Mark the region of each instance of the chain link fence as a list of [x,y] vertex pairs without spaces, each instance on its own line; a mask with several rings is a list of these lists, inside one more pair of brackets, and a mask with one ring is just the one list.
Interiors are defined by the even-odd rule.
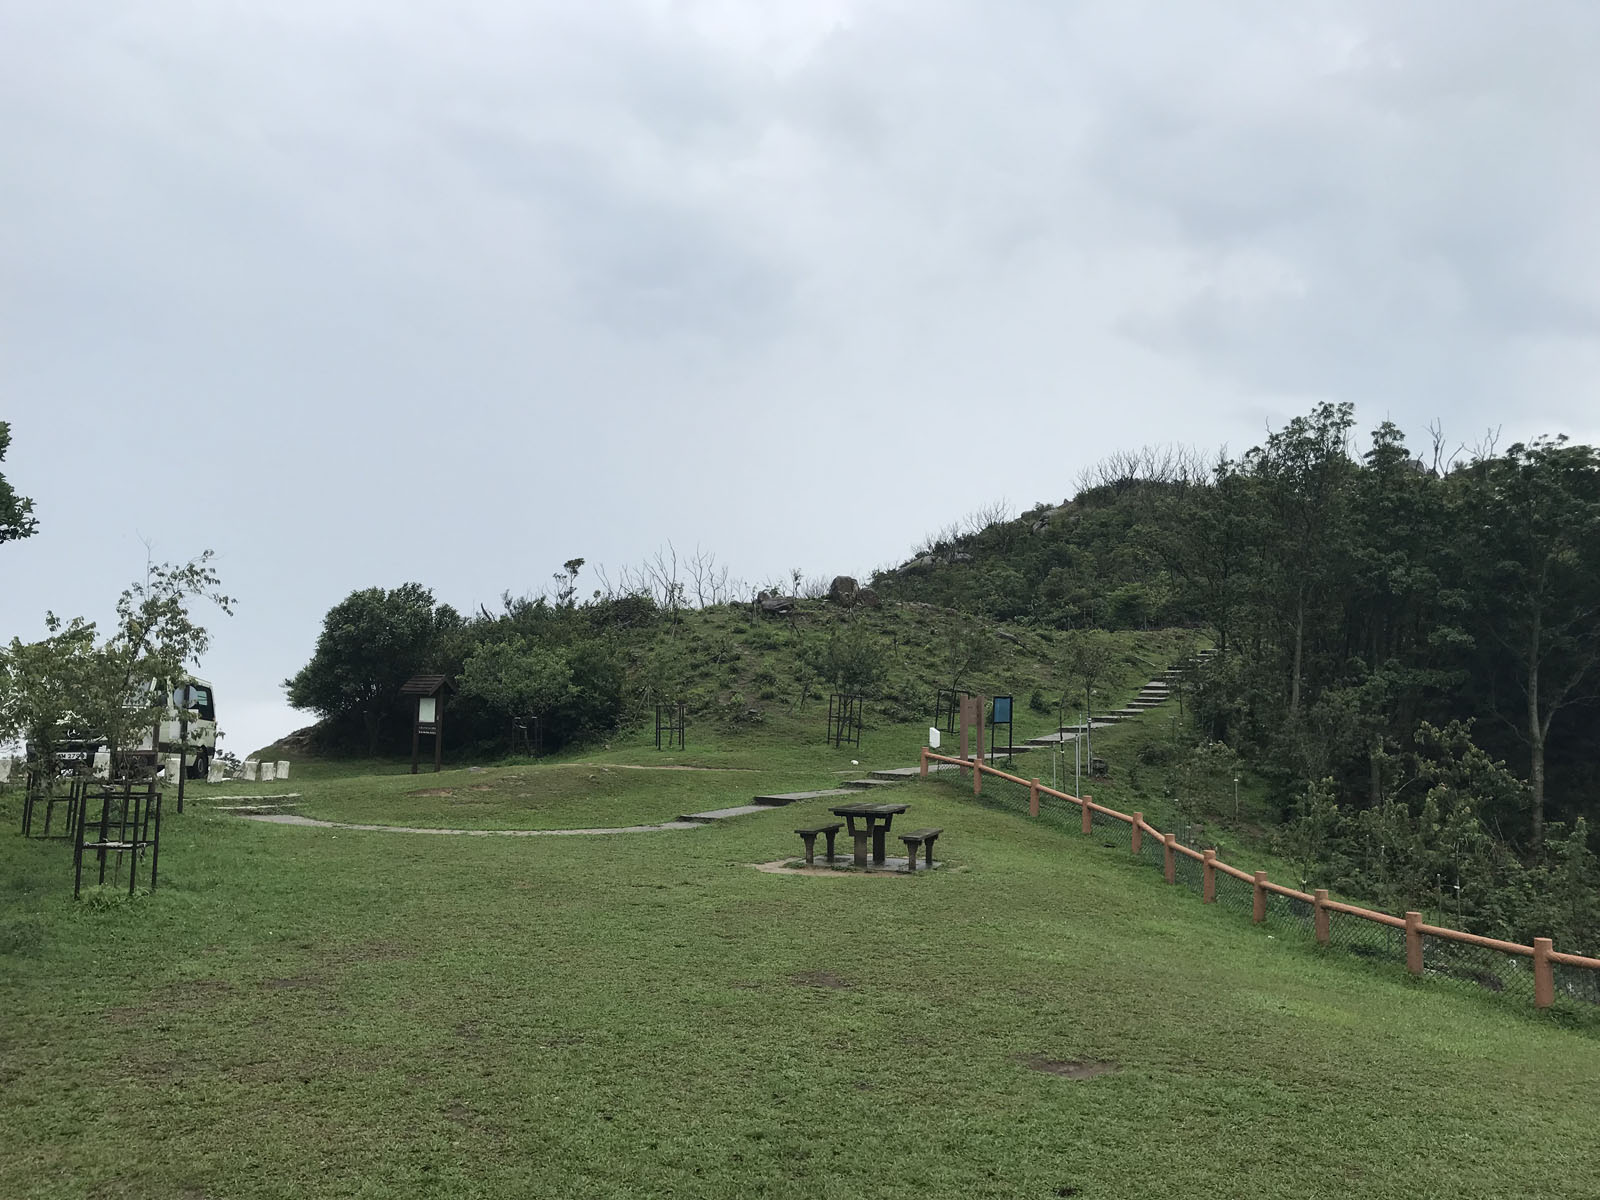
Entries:
[[1404,964],[1406,960],[1404,929],[1349,914],[1330,910],[1328,914],[1329,922],[1329,946],[1372,961]]
[[1019,784],[1010,779],[984,772],[979,800],[986,805],[1027,815],[1030,807],[1030,787],[1024,784]]
[[1297,930],[1309,935],[1314,931],[1314,913],[1312,904],[1294,897],[1285,896],[1269,890],[1266,897],[1266,923],[1275,928]]
[[1040,795],[1040,816],[1061,828],[1071,830],[1081,829],[1081,810],[1079,805],[1071,801],[1041,790]]
[[1197,895],[1203,895],[1204,864],[1176,850],[1174,851],[1175,865],[1174,879],[1176,883],[1186,886]]
[[1496,993],[1503,993],[1531,1003],[1535,994],[1531,959],[1486,947],[1425,934],[1422,939],[1424,973],[1463,981]]
[[1161,839],[1146,831],[1142,835],[1140,854],[1140,858],[1157,870],[1164,873],[1164,847]]
[[1131,846],[1131,825],[1097,810],[1091,810],[1091,838],[1104,847],[1111,848],[1124,849]]
[[1231,912],[1253,917],[1254,905],[1254,887],[1252,883],[1243,881],[1220,870],[1215,872],[1215,903]]
[[1556,995],[1587,1004],[1600,1005],[1600,970],[1578,967],[1560,963],[1552,963],[1552,970]]

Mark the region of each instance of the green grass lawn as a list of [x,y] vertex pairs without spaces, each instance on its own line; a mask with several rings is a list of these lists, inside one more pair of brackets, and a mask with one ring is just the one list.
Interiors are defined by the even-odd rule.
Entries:
[[[1172,1195],[1295,1197],[1593,1197],[1600,1138],[1593,1111],[1600,1047],[1593,1023],[1565,1011],[1540,1015],[1464,985],[1425,980],[1276,937],[1197,902],[1121,854],[970,801],[955,784],[908,784],[909,821],[945,827],[939,850],[949,869],[914,878],[774,876],[749,866],[799,851],[793,827],[826,813],[817,801],[688,832],[600,838],[447,839],[270,826],[218,815],[203,801],[165,827],[160,890],[133,902],[71,902],[68,848],[17,838],[15,792],[0,801],[0,1195],[24,1197],[1136,1197]],[[455,797],[405,794],[475,774],[359,780],[329,774],[315,806],[401,805],[439,825],[462,821]],[[492,819],[579,817],[582,793],[545,766],[504,770]],[[633,772],[672,796],[663,811],[750,790],[708,773]],[[631,777],[598,794],[590,825],[644,802]],[[1037,1069],[1051,1063],[1102,1063],[1106,1073],[1081,1081]],[[842,769],[814,754],[805,772]]]
[[[755,793],[793,789],[793,778],[787,775],[736,769],[634,768],[596,764],[535,765],[482,770],[463,769],[438,774],[310,779],[292,789],[301,793],[297,813],[320,819],[389,825],[478,829],[546,829],[625,826],[675,820],[680,814],[749,803]],[[811,785],[834,785],[838,779],[812,772]],[[227,804],[233,797],[218,796],[213,803]],[[278,790],[267,785],[256,790],[268,793]]]

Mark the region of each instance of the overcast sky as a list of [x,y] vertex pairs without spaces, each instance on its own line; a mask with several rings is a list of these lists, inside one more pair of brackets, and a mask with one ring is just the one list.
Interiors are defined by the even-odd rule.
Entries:
[[14,424],[6,477],[37,502],[38,536],[0,548],[0,635],[41,636],[45,609],[102,619],[145,562],[215,550],[238,615],[219,621],[208,661],[230,747],[244,753],[311,719],[286,708],[279,683],[307,660],[324,612],[354,588],[418,580],[463,610],[542,586],[566,558],[633,564],[664,543],[712,548],[742,577],[865,572],[904,557],[921,535],[991,501],[1063,500],[1080,468],[1107,450],[1169,440],[1242,449],[1320,399],[1355,401],[1363,429],[1390,417],[1420,440],[1433,419],[1462,442],[1502,426],[1502,443],[1548,431],[1600,442],[1600,70],[1600,4],[1572,3],[981,2],[533,2],[0,0],[0,417]]

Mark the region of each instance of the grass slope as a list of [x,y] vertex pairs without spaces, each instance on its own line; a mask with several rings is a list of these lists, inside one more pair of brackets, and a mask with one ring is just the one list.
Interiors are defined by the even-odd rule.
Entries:
[[[263,826],[195,809],[168,824],[160,892],[134,903],[70,903],[65,847],[1,836],[0,1161],[5,1194],[34,1197],[1140,1196],[1189,1193],[1286,1197],[1590,1197],[1599,1138],[1591,1116],[1600,1040],[1474,992],[1286,944],[1201,906],[1120,855],[969,801],[954,784],[909,784],[910,820],[944,826],[947,870],[914,879],[766,875],[746,865],[794,852],[793,827],[826,811],[819,801],[690,832],[586,839],[444,839]],[[1114,1064],[1111,1073],[1081,1082],[1032,1069],[1039,1059]],[[15,797],[0,812],[14,830]]]

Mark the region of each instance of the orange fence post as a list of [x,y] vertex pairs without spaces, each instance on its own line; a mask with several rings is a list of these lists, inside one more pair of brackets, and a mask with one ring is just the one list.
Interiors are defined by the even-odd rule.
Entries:
[[1092,833],[1092,796],[1087,794],[1082,798],[1081,813],[1082,817],[1081,832],[1086,835]]
[[1407,969],[1411,974],[1418,975],[1423,974],[1423,942],[1420,928],[1423,922],[1421,912],[1409,911],[1404,914],[1405,924],[1406,956]]
[[1175,834],[1167,833],[1164,837],[1164,873],[1166,881],[1170,884],[1175,883]]
[[1209,849],[1203,852],[1203,903],[1210,904],[1215,902],[1215,862],[1217,854],[1216,849]]
[[1265,887],[1267,876],[1266,871],[1256,871],[1254,875],[1253,916],[1253,922],[1257,924],[1263,923],[1266,918],[1266,899],[1267,893]]
[[1330,933],[1330,914],[1327,907],[1328,893],[1327,889],[1317,889],[1314,893],[1313,901],[1314,911],[1314,929],[1316,941],[1320,944],[1326,945],[1329,941]]
[[1553,971],[1550,955],[1553,949],[1552,938],[1535,938],[1533,942],[1534,991],[1536,1007],[1543,1009],[1551,1006],[1554,1001],[1554,984]]
[[1143,819],[1142,812],[1134,812],[1132,816],[1132,853],[1137,856],[1142,850],[1142,823]]
[[1039,790],[1040,784],[1038,779],[1033,779],[1030,783],[1030,789],[1029,812],[1030,817],[1035,817],[1039,816],[1040,808],[1040,799]]
[[928,773],[928,761],[929,749],[925,747],[921,750],[920,761],[920,779],[926,780]]

